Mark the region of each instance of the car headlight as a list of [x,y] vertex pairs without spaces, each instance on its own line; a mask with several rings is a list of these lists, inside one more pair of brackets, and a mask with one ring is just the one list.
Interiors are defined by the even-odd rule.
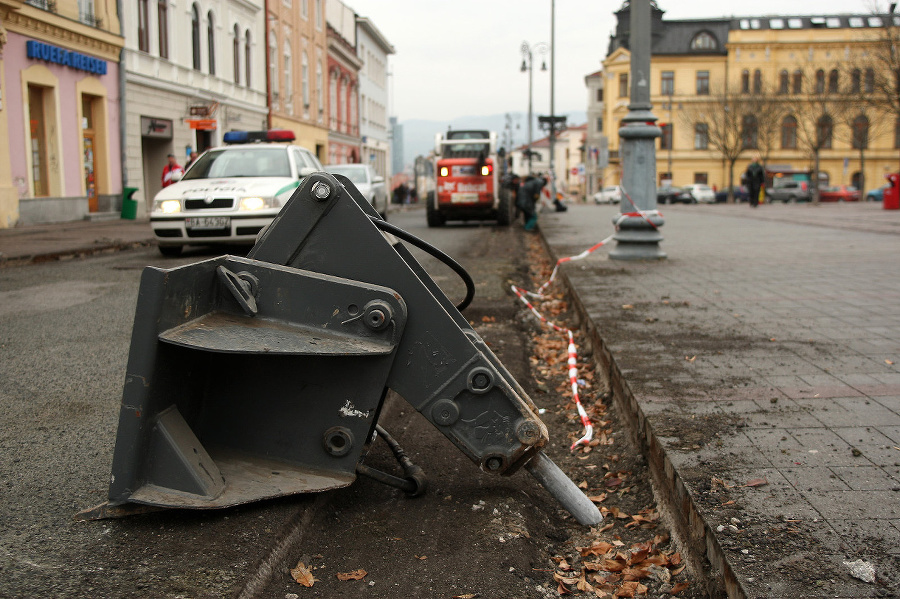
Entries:
[[179,212],[181,208],[181,204],[179,200],[164,200],[156,202],[155,210],[168,214]]
[[261,197],[243,197],[240,202],[240,210],[245,211],[256,211],[271,207],[271,201]]

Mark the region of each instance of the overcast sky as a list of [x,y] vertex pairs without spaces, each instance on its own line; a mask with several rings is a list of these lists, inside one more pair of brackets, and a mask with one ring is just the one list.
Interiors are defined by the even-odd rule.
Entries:
[[[361,16],[369,17],[397,50],[390,60],[392,103],[388,110],[401,121],[412,119],[446,120],[457,117],[528,111],[528,74],[520,72],[522,42],[532,45],[551,42],[551,0],[343,0]],[[557,0],[555,4],[556,41],[555,64],[555,112],[584,111],[587,103],[584,76],[600,69],[616,21],[613,12],[622,6],[622,0]],[[869,13],[873,0],[758,0],[740,3],[699,0],[658,0],[666,19],[760,15]],[[550,76],[539,69],[544,56],[535,53],[533,100],[535,114],[550,114]]]

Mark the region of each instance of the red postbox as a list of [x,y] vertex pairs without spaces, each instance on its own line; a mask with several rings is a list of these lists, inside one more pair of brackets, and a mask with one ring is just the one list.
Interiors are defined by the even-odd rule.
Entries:
[[883,208],[886,210],[896,210],[900,209],[900,173],[892,173],[886,176],[890,184],[889,186],[884,189],[883,196]]

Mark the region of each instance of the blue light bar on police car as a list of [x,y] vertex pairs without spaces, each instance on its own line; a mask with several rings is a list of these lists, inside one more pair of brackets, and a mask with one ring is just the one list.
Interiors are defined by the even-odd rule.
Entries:
[[261,131],[229,131],[224,134],[223,138],[223,142],[227,144],[243,144],[247,143],[268,141],[272,142],[281,141],[294,141],[296,138],[293,132],[289,130],[263,130]]

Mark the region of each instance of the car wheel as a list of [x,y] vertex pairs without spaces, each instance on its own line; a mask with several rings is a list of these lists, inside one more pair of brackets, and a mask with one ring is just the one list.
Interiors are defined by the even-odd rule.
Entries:
[[866,196],[866,201],[876,201],[876,199],[874,195],[872,194],[870,194]]
[[159,251],[163,256],[170,257],[178,257],[182,252],[183,246],[179,245],[171,246],[158,246]]
[[797,197],[792,195],[788,197],[787,202],[793,204],[797,202]]
[[696,198],[692,197],[690,203],[693,204],[697,204],[698,202],[698,200]]

